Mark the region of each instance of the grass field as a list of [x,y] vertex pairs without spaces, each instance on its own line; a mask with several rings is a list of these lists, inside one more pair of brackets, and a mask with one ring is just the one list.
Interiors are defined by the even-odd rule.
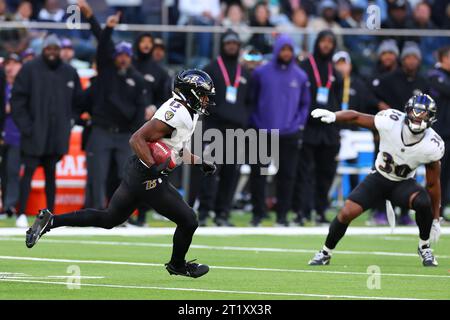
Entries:
[[[331,265],[322,267],[308,267],[307,263],[317,249],[323,245],[324,236],[277,236],[273,235],[209,236],[196,236],[187,258],[211,265],[211,270],[205,277],[197,279],[170,276],[162,265],[169,260],[171,249],[171,236],[63,236],[46,235],[33,249],[27,249],[21,236],[0,236],[0,299],[231,299],[450,299],[450,236],[445,234],[434,248],[440,264],[438,268],[423,268],[416,253],[417,237],[412,235],[349,235],[343,239],[333,257]],[[81,279],[79,289],[68,289],[67,280],[79,267]],[[377,285],[377,277],[367,271],[370,266],[380,272],[379,288],[369,288]]]

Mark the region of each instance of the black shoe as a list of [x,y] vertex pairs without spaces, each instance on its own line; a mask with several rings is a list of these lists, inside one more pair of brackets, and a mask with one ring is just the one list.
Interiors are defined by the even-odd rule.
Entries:
[[421,249],[419,246],[418,251],[419,256],[421,259],[424,267],[434,267],[438,266],[438,263],[434,256],[432,252],[432,250],[429,245],[424,245]]
[[289,227],[290,225],[290,223],[286,220],[282,220],[284,221],[276,221],[275,225],[273,226],[278,227]]
[[300,226],[304,226],[305,224],[305,220],[303,216],[298,214],[297,215],[293,222],[299,225]]
[[209,266],[201,264],[193,263],[196,260],[192,260],[192,261],[185,262],[184,266],[180,268],[177,268],[170,263],[165,264],[166,268],[170,275],[177,275],[195,278],[201,277],[202,276],[209,272]]
[[48,209],[43,209],[45,210],[40,210],[33,224],[26,233],[26,247],[31,248],[37,243],[41,236],[50,231],[50,223],[54,216]]
[[219,227],[235,227],[235,225],[231,223],[228,219],[220,218],[218,218],[214,220],[215,224]]
[[331,259],[331,255],[326,252],[322,250],[321,250],[310,260],[308,264],[311,266],[325,265],[329,265]]

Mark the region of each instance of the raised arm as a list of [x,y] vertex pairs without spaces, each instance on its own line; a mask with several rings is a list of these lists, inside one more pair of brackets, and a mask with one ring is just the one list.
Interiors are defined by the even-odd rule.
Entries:
[[83,15],[89,23],[91,27],[91,30],[97,41],[99,41],[102,30],[102,29],[99,23],[94,14],[92,9],[88,3],[87,0],[78,0],[77,3]]
[[372,115],[367,114],[358,112],[353,110],[349,110],[334,112],[324,109],[316,109],[311,112],[312,118],[320,118],[321,121],[329,124],[334,122],[351,124],[373,130],[376,130],[374,119],[375,117]]

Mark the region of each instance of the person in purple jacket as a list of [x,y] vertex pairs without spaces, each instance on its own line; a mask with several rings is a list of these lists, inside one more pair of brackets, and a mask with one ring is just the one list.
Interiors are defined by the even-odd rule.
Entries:
[[[272,60],[254,70],[252,85],[253,108],[250,118],[250,127],[257,129],[265,129],[274,134],[273,129],[279,130],[279,163],[277,177],[277,202],[276,209],[278,226],[288,226],[287,214],[291,206],[292,195],[295,178],[298,150],[301,146],[302,132],[307,120],[311,102],[308,76],[296,63],[294,57],[294,45],[292,39],[286,35],[279,35],[275,42]],[[257,164],[252,164],[251,176],[250,180],[252,197],[253,213],[252,226],[258,226],[263,218],[267,215],[267,208],[265,203],[266,193],[266,176],[261,174],[261,168],[264,166],[259,159]]]
[[[3,211],[10,216],[17,214],[15,207],[19,198],[19,184],[20,162],[20,133],[11,116],[11,109],[9,101],[11,96],[12,87],[16,76],[22,67],[22,62],[20,57],[16,54],[10,54],[6,59],[5,64],[6,84],[0,90],[4,90],[6,99],[5,112],[5,117],[3,127],[3,134],[2,138],[4,143],[2,153],[1,173],[3,204]],[[16,227],[27,227],[27,220],[25,215],[22,214],[17,216]]]

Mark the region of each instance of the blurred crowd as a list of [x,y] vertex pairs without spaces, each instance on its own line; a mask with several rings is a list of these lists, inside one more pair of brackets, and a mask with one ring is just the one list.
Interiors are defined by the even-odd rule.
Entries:
[[[428,93],[436,100],[439,109],[436,129],[450,148],[450,86],[450,37],[371,36],[365,35],[342,36],[335,31],[342,28],[365,28],[368,4],[376,4],[380,10],[381,28],[404,29],[446,29],[450,27],[450,4],[445,0],[424,1],[416,0],[321,0],[221,1],[217,0],[119,1],[93,1],[79,0],[83,21],[89,23],[90,30],[62,30],[46,31],[23,28],[16,29],[0,28],[0,123],[3,134],[1,172],[3,212],[17,216],[18,226],[26,224],[25,214],[33,175],[38,165],[44,168],[47,205],[51,211],[55,203],[55,165],[68,151],[70,131],[74,124],[83,126],[83,147],[86,152],[88,178],[84,206],[102,209],[120,181],[122,164],[131,152],[128,142],[131,134],[153,115],[159,106],[170,97],[173,74],[182,67],[200,67],[210,74],[216,86],[215,107],[203,122],[206,129],[280,129],[280,159],[275,176],[269,179],[260,172],[267,164],[260,160],[251,164],[248,181],[240,180],[241,166],[233,164],[220,165],[215,177],[203,177],[192,168],[188,202],[198,210],[200,225],[206,225],[211,216],[217,226],[232,226],[230,214],[235,208],[252,211],[251,225],[259,226],[271,210],[276,211],[276,222],[278,226],[303,225],[315,216],[318,223],[326,223],[330,189],[336,176],[342,136],[359,128],[324,124],[308,116],[312,108],[319,107],[334,111],[350,109],[373,114],[388,108],[402,109],[412,94]],[[56,0],[34,1],[0,0],[0,21],[66,22],[68,3]],[[133,33],[113,32],[119,23],[223,26],[229,29],[220,35],[218,55],[214,51],[214,33],[194,33],[192,65],[186,66],[186,49],[189,33]],[[443,213],[449,202],[450,160],[448,150],[442,162]],[[283,26],[288,31],[310,27],[316,31],[308,34],[274,32],[270,34],[252,33],[245,28]],[[81,88],[79,74],[80,69],[96,70],[88,88]],[[387,224],[384,203],[373,208],[376,224]],[[145,225],[148,208],[142,207],[132,224]],[[408,208],[401,208],[400,224],[412,224]],[[351,188],[357,186],[359,175],[351,176]],[[356,155],[345,159],[350,165],[358,163]],[[380,138],[374,131],[375,153]],[[180,185],[178,174],[174,174],[174,183]],[[290,221],[288,212],[294,212],[294,220]]]

